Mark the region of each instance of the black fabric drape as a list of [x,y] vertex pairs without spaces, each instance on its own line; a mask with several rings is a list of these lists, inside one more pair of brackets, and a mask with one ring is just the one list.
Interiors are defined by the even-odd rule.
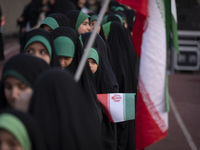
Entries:
[[[50,14],[46,17],[51,17],[55,19],[59,26],[59,27],[62,26],[71,27],[71,22],[67,16],[61,13],[54,13]],[[42,25],[41,26],[42,28]]]
[[[110,62],[117,79],[119,86],[119,92],[122,93],[136,93],[136,91],[135,87],[136,81],[134,81],[135,69],[134,67],[135,63],[132,56],[131,51],[134,51],[131,48],[126,32],[123,26],[118,22],[112,21],[110,27],[110,32],[108,36],[108,43],[110,47],[112,58]],[[117,141],[117,149],[120,150],[126,150],[135,149],[135,145],[134,141],[135,135],[135,122],[136,121],[133,120],[124,122],[120,123],[117,123],[117,136],[118,140]]]
[[[108,59],[108,53],[107,55],[108,48],[106,44],[103,40],[100,35],[97,34],[96,38],[92,47],[96,48],[96,51],[97,49],[99,55],[100,61],[97,72],[95,74],[95,79],[96,89],[98,94],[107,93],[117,93],[119,89],[117,81],[112,69],[112,68]],[[91,34],[90,31],[89,33],[85,33],[80,36],[81,40],[83,43],[84,47],[86,46],[88,41]]]
[[53,5],[49,5],[50,10],[46,13],[47,17],[49,14],[56,13],[61,13],[66,15],[69,11],[77,9],[76,8],[76,7],[71,1],[67,0],[56,0],[54,4]]
[[[108,93],[117,93],[118,91],[118,84],[107,57],[106,51],[107,53],[107,48],[105,43],[99,34],[97,36],[94,42],[93,47],[98,51],[99,57],[99,64],[98,69],[94,76],[96,87],[97,94]],[[101,105],[101,110],[103,118],[102,125],[101,123],[102,133],[102,137],[103,143],[106,149],[109,150],[116,150],[117,142],[116,127],[115,123],[111,123],[108,118],[102,106]],[[80,38],[85,48],[85,45],[86,47],[88,41],[91,34],[92,33],[85,33],[80,36]]]
[[46,147],[47,145],[48,150],[56,150],[54,149],[64,150],[68,149],[73,150],[94,150],[92,149],[102,150],[103,149],[100,137],[101,131],[100,125],[98,117],[98,113],[93,111],[94,107],[92,103],[86,99],[78,84],[74,81],[73,77],[69,72],[57,69],[53,69],[44,73],[38,80],[34,88],[34,92],[30,106],[30,112],[35,118],[38,122],[43,135],[45,139]]

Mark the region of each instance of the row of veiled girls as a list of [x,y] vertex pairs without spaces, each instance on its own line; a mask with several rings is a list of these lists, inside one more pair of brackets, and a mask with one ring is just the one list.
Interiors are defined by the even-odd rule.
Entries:
[[[99,28],[97,36],[89,53],[87,62],[80,79],[77,83],[74,80],[74,76],[92,31],[92,27],[99,17],[93,13],[87,14],[77,10],[73,10],[66,15],[58,13],[51,14],[46,17],[40,26],[40,28],[34,29],[26,33],[22,40],[20,54],[14,56],[6,62],[3,69],[0,87],[0,146],[15,147],[27,150],[46,150],[67,150],[65,149],[82,150],[99,149],[116,150],[135,149],[134,136],[134,120],[117,123],[110,122],[103,108],[99,102],[96,95],[104,93],[136,93],[137,87],[138,59],[135,53],[130,37],[130,31],[126,27],[122,17],[113,13],[107,13],[104,18],[102,24]],[[10,137],[13,143],[11,144],[5,140],[5,136]]]

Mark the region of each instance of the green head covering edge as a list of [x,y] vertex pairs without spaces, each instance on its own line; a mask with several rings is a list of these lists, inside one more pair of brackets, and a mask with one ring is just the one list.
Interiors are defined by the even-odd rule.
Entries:
[[72,40],[69,38],[65,36],[61,36],[57,37],[54,41],[54,44],[56,52],[57,55],[59,56],[74,57],[75,50],[75,46]]
[[105,24],[102,26],[104,32],[107,37],[108,38],[110,31],[111,22],[109,22]]
[[43,25],[47,25],[53,30],[59,27],[59,25],[56,20],[52,17],[46,17],[42,22],[40,26],[41,28],[42,26]]
[[24,125],[18,118],[13,115],[8,113],[5,113],[0,115],[0,129],[6,130],[7,131],[13,135],[17,140],[23,148],[25,150],[31,150],[31,142],[27,131],[25,126]]

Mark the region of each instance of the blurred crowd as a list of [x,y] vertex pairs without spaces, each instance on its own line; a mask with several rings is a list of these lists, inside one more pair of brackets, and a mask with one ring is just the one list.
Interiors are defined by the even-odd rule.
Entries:
[[[132,150],[136,149],[134,140],[135,136],[135,120],[128,120],[121,122],[112,122],[108,116],[108,113],[104,106],[98,101],[97,94],[124,93],[133,93],[137,94],[137,87],[139,67],[139,59],[135,51],[131,38],[135,17],[135,11],[124,5],[112,0],[109,5],[100,26],[98,28],[97,35],[91,48],[86,63],[79,81],[75,82],[74,77],[87,44],[90,36],[98,19],[100,10],[104,1],[92,0],[33,0],[27,4],[17,22],[20,27],[19,35],[20,47],[20,53],[13,56],[4,65],[0,82],[0,150],[64,150],[68,149],[73,150]],[[0,59],[4,60],[3,49],[3,43],[0,38]]]

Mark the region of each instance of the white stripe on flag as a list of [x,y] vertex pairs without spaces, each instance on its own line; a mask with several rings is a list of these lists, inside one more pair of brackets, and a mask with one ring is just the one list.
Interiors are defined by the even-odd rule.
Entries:
[[171,11],[172,15],[174,18],[177,24],[177,20],[176,7],[175,0],[171,0]]
[[[149,99],[153,104],[154,107],[155,105],[155,112],[151,113],[152,117],[162,131],[166,131],[168,127],[168,124],[166,115],[163,115],[166,109],[165,104],[165,84],[166,62],[166,43],[165,26],[164,19],[165,21],[164,14],[164,5],[162,0],[158,1],[154,0],[150,0],[149,3],[149,17],[147,18],[147,22],[148,26],[146,30],[143,35],[143,40],[142,45],[140,70],[141,80],[144,84],[144,88],[145,88]],[[150,113],[151,111],[152,111],[148,105],[149,105],[148,101],[145,96],[145,94],[143,98],[143,99]],[[164,124],[160,124],[160,122],[163,122],[164,120]],[[156,116],[159,115],[160,117]]]
[[112,118],[114,122],[119,122],[124,121],[124,113],[123,108],[124,110],[123,94],[118,93],[116,94],[110,94],[110,110],[112,110],[110,113]]

